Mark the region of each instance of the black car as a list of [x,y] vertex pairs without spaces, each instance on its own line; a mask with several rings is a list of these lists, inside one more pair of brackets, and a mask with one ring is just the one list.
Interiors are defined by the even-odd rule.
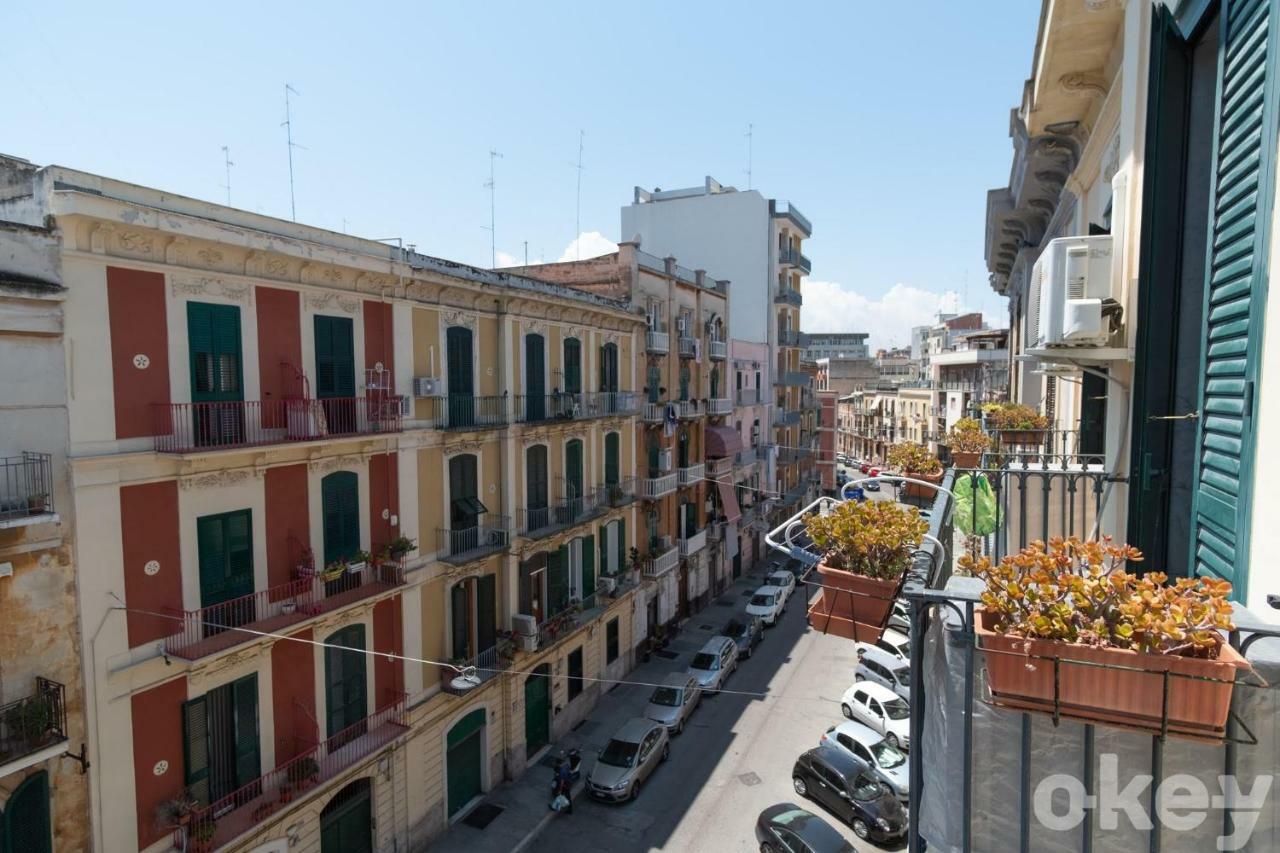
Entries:
[[739,659],[751,657],[754,647],[759,644],[763,637],[763,623],[759,616],[744,615],[741,617],[730,620],[725,626],[722,634],[731,638],[737,643]]
[[901,804],[888,788],[876,780],[869,767],[849,753],[830,745],[824,745],[806,752],[799,757],[793,769],[793,787],[798,794],[813,799],[851,826],[858,837],[878,842],[900,838],[907,830],[907,815]]
[[762,853],[846,853],[852,853],[855,849],[832,827],[821,818],[792,803],[782,803],[771,806],[763,811],[756,822],[755,833]]

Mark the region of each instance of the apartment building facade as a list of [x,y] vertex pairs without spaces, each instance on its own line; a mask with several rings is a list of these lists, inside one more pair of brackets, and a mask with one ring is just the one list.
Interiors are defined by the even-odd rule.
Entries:
[[805,352],[805,360],[816,361],[823,359],[868,359],[870,354],[867,342],[870,333],[860,332],[816,333],[807,333]]
[[762,537],[767,530],[767,518],[770,499],[766,486],[771,455],[768,437],[769,414],[771,410],[771,389],[764,384],[768,373],[769,349],[766,343],[747,341],[734,337],[730,347],[735,387],[734,429],[743,448],[734,454],[731,478],[742,516],[738,524],[738,558],[732,565],[732,574],[736,577],[751,569],[768,554]]
[[[56,167],[41,169],[6,159],[0,219],[49,227],[63,289],[67,495],[54,486],[48,506],[74,517],[74,534],[59,542],[72,566],[83,634],[66,625],[85,660],[89,810],[85,847],[159,850],[194,839],[222,849],[383,849],[422,844],[466,813],[484,791],[516,774],[589,711],[600,691],[597,678],[623,675],[647,629],[641,570],[629,557],[643,523],[635,499],[636,438],[641,408],[634,363],[644,348],[645,319],[620,301],[511,275],[473,269],[379,244]],[[76,802],[74,781],[54,795],[55,813]]]

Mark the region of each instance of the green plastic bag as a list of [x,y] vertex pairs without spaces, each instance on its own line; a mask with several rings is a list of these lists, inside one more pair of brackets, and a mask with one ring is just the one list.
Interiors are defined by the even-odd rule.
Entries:
[[999,515],[997,500],[990,483],[984,474],[965,474],[954,484],[955,506],[953,517],[956,528],[966,536],[984,536],[994,533],[998,527]]

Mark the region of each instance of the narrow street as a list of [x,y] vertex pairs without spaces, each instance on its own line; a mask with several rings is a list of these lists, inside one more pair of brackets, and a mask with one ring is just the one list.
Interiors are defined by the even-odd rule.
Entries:
[[[753,831],[755,818],[768,805],[790,801],[821,815],[861,850],[882,849],[861,841],[813,801],[800,801],[791,786],[791,768],[798,754],[815,745],[827,727],[840,721],[839,697],[852,681],[855,656],[853,643],[807,630],[800,591],[796,591],[779,626],[769,629],[751,659],[743,661],[726,689],[763,695],[724,694],[705,698],[683,734],[673,739],[670,760],[657,770],[636,802],[615,805],[577,798],[573,815],[556,816],[527,849],[552,853],[560,851],[637,851],[660,850],[747,851],[759,849]],[[693,619],[669,649],[678,655],[673,661],[656,658],[635,670],[631,679],[652,683],[666,673],[684,669],[699,645],[734,614],[740,612],[760,576],[746,577]],[[595,720],[619,720],[629,707],[640,714],[651,689],[627,684],[612,691],[580,731],[588,745],[583,752],[590,757],[607,742],[611,732]]]

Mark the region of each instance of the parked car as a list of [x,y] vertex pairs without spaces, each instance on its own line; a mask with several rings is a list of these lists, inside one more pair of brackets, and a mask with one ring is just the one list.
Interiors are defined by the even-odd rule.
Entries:
[[876,646],[904,661],[910,662],[910,641],[908,636],[899,630],[892,628],[887,628],[876,642]]
[[820,817],[792,803],[781,803],[766,808],[759,816],[756,823],[755,832],[761,853],[855,853],[855,849],[841,836],[839,832]]
[[796,576],[789,570],[784,569],[772,572],[767,575],[764,580],[764,585],[778,587],[783,593],[783,602],[785,606],[796,587]]
[[734,619],[727,623],[723,633],[734,640],[738,648],[738,659],[750,658],[756,645],[763,639],[763,624],[759,617],[753,616],[746,616],[740,619]]
[[910,672],[909,663],[888,652],[867,643],[857,643],[858,663],[855,670],[855,681],[868,681],[880,684],[892,690],[904,699],[909,699]]
[[650,720],[635,718],[625,723],[599,753],[596,761],[587,778],[586,789],[591,796],[610,801],[633,800],[639,796],[642,786],[659,764],[669,758],[670,746],[666,726]]
[[870,464],[866,462],[862,462],[859,466],[859,471],[863,474],[867,474],[870,468]]
[[881,490],[880,482],[873,480],[865,480],[859,484],[864,491],[877,492]]
[[861,681],[853,684],[844,694],[841,701],[841,710],[845,717],[860,722],[884,736],[886,740],[902,749],[910,749],[910,711],[908,703],[893,690],[871,681]]
[[829,728],[820,739],[820,744],[834,744],[868,765],[874,772],[875,777],[889,788],[900,801],[907,802],[909,787],[909,769],[907,757],[895,743],[891,743],[885,736],[857,721],[847,721]]
[[[812,569],[811,565],[797,558],[790,558],[780,568],[785,571],[789,571],[797,581],[802,580]],[[806,534],[802,537],[796,537],[797,544],[807,548],[812,543]]]
[[910,636],[910,609],[906,602],[900,599],[896,599],[893,605],[893,609],[887,623],[888,628],[896,629],[906,635]]
[[875,779],[870,768],[847,752],[832,745],[827,745],[808,750],[799,757],[793,768],[793,788],[799,796],[810,797],[852,827],[858,838],[881,842],[897,839],[905,833],[907,825],[906,813],[898,799],[882,784]]
[[694,657],[687,671],[696,679],[703,690],[718,694],[729,676],[737,667],[737,643],[732,639],[722,635],[711,638]]
[[700,702],[702,690],[697,680],[690,673],[670,673],[654,691],[649,700],[644,713],[645,718],[665,725],[669,734],[679,734],[683,732],[686,721]]
[[767,585],[757,589],[750,600],[745,610],[747,614],[760,617],[765,626],[774,626],[784,610],[786,601],[784,591],[775,586]]

